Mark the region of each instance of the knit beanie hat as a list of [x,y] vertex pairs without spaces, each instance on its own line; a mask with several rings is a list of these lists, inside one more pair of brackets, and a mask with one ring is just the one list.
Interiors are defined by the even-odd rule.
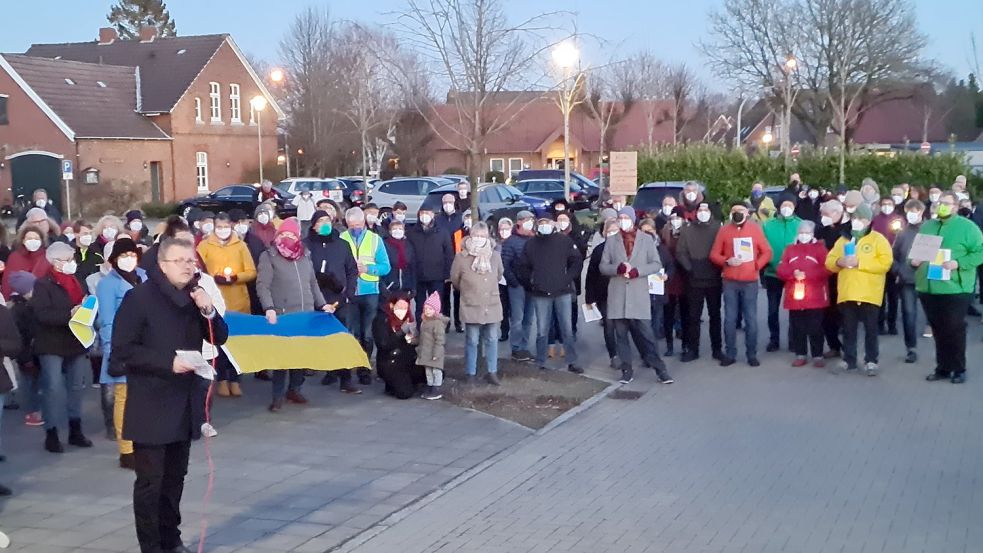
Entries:
[[254,218],[258,217],[259,213],[266,212],[270,215],[271,221],[273,217],[273,207],[268,203],[262,203],[257,206],[254,212]]
[[846,193],[844,201],[844,207],[849,206],[857,206],[861,204],[865,203],[862,194],[857,190],[851,190]]
[[634,224],[637,218],[636,213],[633,207],[629,206],[624,206],[618,212],[619,217],[623,215],[628,217]]
[[861,204],[857,206],[856,210],[853,215],[853,219],[861,219],[871,221],[873,216],[870,206],[865,203],[861,203]]
[[685,218],[686,211],[684,207],[680,205],[676,205],[672,210],[671,215],[677,216],[680,217]]
[[275,233],[277,238],[285,232],[291,232],[299,239],[302,237],[300,233],[300,226],[298,220],[294,217],[290,217],[282,222]]
[[612,208],[607,207],[601,210],[599,214],[598,221],[603,222],[608,220],[617,218],[618,213]]
[[112,245],[109,255],[105,258],[109,263],[114,263],[116,259],[125,253],[133,252],[140,256],[140,250],[136,243],[126,235],[121,235],[118,239],[111,243]]
[[535,217],[533,213],[527,210],[522,210],[517,213],[516,218],[517,221],[527,219],[532,219]]
[[440,294],[435,290],[430,296],[428,296],[424,303],[424,307],[430,306],[437,314],[441,313],[441,303]]
[[24,296],[33,290],[36,278],[32,273],[25,271],[16,271],[11,274],[8,279],[11,290],[16,294]]
[[330,218],[328,213],[324,210],[318,210],[314,212],[311,220],[311,224],[310,228],[312,232],[316,232],[317,230],[316,226],[319,219],[327,217]]
[[143,213],[139,210],[135,209],[128,211],[125,215],[126,223],[129,223],[137,219],[144,219]]

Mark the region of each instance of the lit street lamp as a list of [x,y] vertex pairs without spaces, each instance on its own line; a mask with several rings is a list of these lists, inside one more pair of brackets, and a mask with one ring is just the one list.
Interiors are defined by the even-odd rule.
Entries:
[[278,68],[273,68],[270,73],[270,79],[272,82],[279,83],[284,79],[284,74],[283,70]]
[[563,114],[564,130],[564,198],[570,202],[570,169],[569,165],[570,153],[570,146],[569,142],[570,136],[570,114],[574,105],[573,98],[576,92],[579,79],[579,75],[571,81],[570,74],[579,63],[580,54],[575,44],[569,39],[558,44],[553,48],[552,55],[553,62],[562,72],[562,85],[560,106]]
[[264,179],[263,168],[262,142],[261,129],[262,111],[267,107],[267,101],[262,95],[257,95],[250,100],[250,104],[256,113],[259,161],[259,180],[262,185]]
[[783,72],[785,77],[784,82],[784,104],[781,141],[781,150],[784,155],[785,167],[789,164],[791,152],[791,127],[792,123],[791,119],[793,98],[792,93],[792,74],[797,70],[798,64],[797,60],[793,55],[789,55],[786,59],[782,67]]

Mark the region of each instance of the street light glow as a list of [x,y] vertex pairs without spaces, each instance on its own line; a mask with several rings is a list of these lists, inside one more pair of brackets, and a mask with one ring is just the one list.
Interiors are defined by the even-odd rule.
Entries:
[[278,68],[274,68],[270,73],[270,80],[276,83],[280,83],[284,78],[284,74],[283,70]]
[[785,67],[790,71],[796,70],[797,66],[797,59],[793,56],[789,56],[785,62]]
[[552,57],[555,64],[561,68],[572,68],[576,66],[579,60],[579,51],[576,46],[572,41],[567,40],[559,43],[554,48],[552,52]]
[[250,104],[254,110],[258,111],[262,111],[266,108],[267,104],[267,100],[263,96],[257,95],[250,100]]
[[771,132],[769,131],[762,136],[761,140],[765,145],[769,145],[773,140],[774,138]]

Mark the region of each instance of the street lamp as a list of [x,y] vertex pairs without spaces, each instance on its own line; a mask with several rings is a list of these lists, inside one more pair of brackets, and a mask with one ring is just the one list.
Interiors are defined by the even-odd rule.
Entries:
[[560,106],[563,114],[564,132],[564,198],[570,202],[570,169],[569,165],[570,153],[570,116],[573,106],[573,99],[579,79],[575,78],[568,88],[571,71],[578,65],[580,56],[579,50],[572,41],[567,40],[557,44],[553,49],[552,54],[553,61],[562,72],[562,85]]
[[784,155],[784,162],[787,167],[790,159],[791,132],[792,93],[792,74],[797,70],[798,62],[794,55],[789,55],[782,66],[782,70],[785,76],[784,83],[784,97],[785,108],[783,111],[782,134],[781,139],[781,149]]
[[275,83],[280,83],[284,78],[284,74],[283,70],[278,68],[273,68],[270,73],[270,80]]
[[774,138],[772,132],[769,127],[762,136],[761,141],[765,146],[766,148],[770,148],[770,144],[773,142]]
[[261,185],[264,179],[263,168],[262,142],[261,127],[262,111],[266,108],[267,100],[262,95],[257,95],[250,100],[250,105],[256,113],[257,132],[259,160],[259,180]]

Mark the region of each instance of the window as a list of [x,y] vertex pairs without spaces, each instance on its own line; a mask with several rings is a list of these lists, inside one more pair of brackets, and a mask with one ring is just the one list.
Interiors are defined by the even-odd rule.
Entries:
[[509,158],[508,162],[509,172],[509,176],[514,176],[523,169],[523,158]]
[[207,152],[196,152],[196,178],[197,186],[199,191],[208,191],[208,157]]
[[0,95],[0,125],[8,125],[9,123],[7,108],[8,99],[8,95]]
[[198,124],[202,122],[202,111],[201,98],[197,96],[194,100],[195,120]]
[[491,158],[490,161],[490,170],[494,172],[504,172],[505,168],[505,160],[502,158]]
[[210,82],[210,117],[212,122],[221,122],[220,97],[220,85],[216,82]]
[[417,180],[401,180],[391,182],[385,185],[383,190],[380,191],[382,192],[395,195],[418,195],[421,191]]
[[240,86],[237,84],[230,84],[230,105],[231,121],[235,123],[241,122],[240,95]]

